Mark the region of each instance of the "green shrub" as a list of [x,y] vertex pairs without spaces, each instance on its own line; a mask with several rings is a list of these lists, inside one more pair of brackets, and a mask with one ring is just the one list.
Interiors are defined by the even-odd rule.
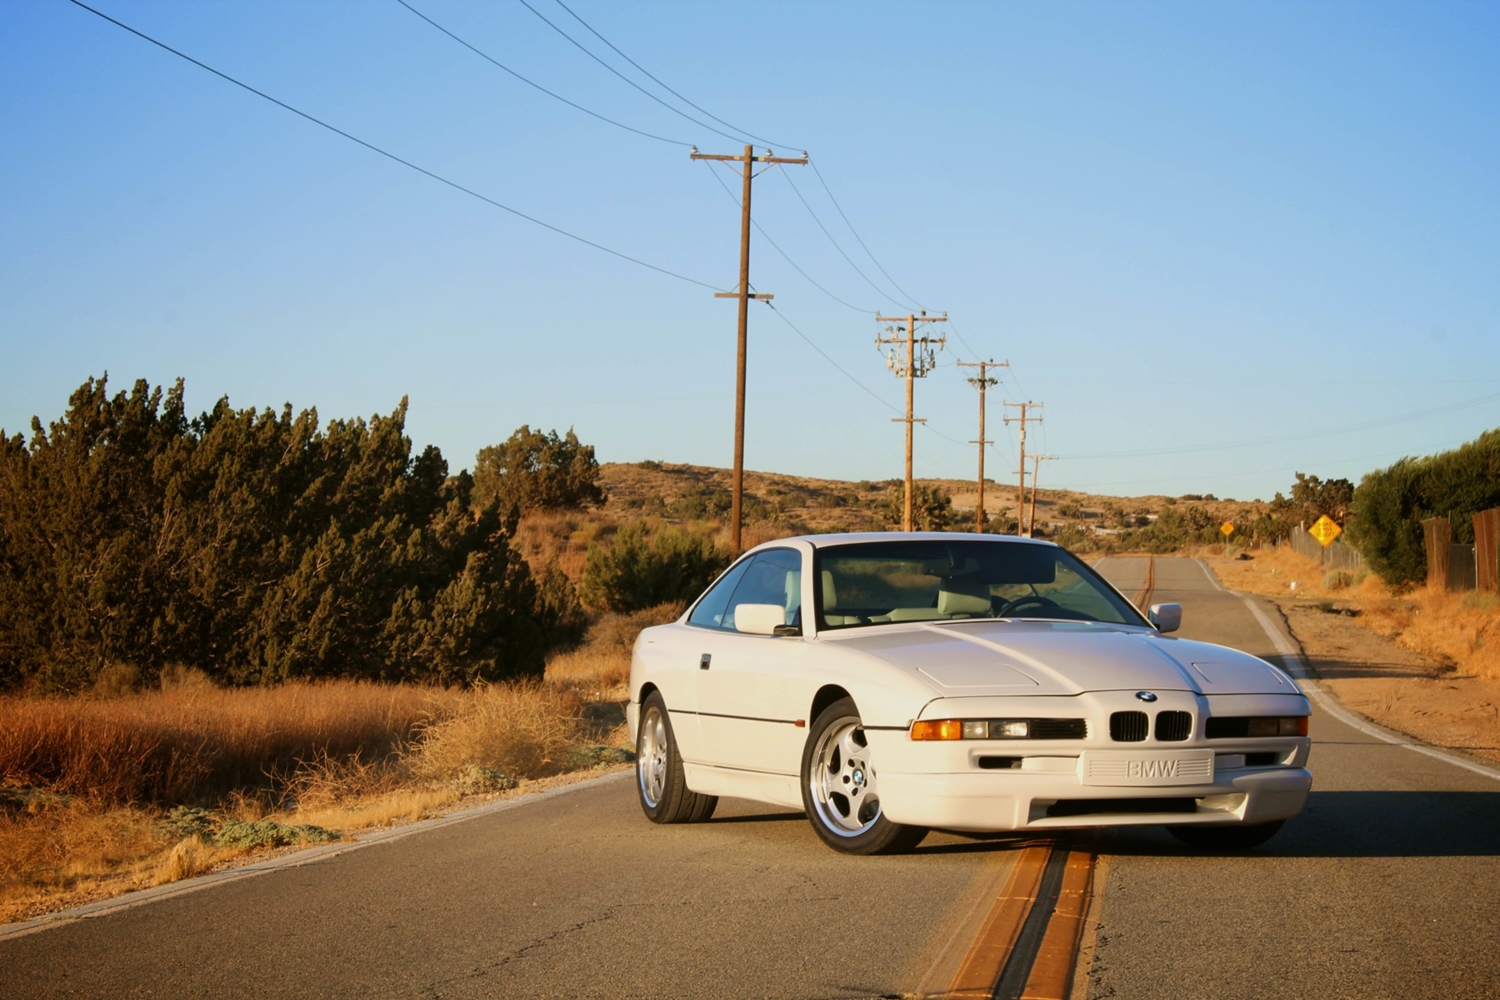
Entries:
[[474,500],[481,505],[493,503],[502,511],[514,509],[522,513],[541,508],[572,508],[602,504],[606,498],[598,483],[599,469],[593,447],[581,444],[571,427],[562,438],[554,430],[545,434],[522,425],[502,444],[482,448],[477,454],[474,476]]
[[[953,526],[955,519],[949,495],[939,486],[913,482],[913,531],[944,531]],[[900,529],[904,519],[905,490],[904,481],[895,481],[896,485],[889,487],[882,500],[879,513],[886,525],[895,529]],[[961,523],[966,526],[968,521],[964,518]]]
[[1332,590],[1341,590],[1350,588],[1356,582],[1353,574],[1345,570],[1333,570],[1325,575],[1323,582],[1325,589]]
[[246,849],[287,846],[299,844],[324,843],[338,839],[337,835],[321,827],[304,824],[286,824],[274,821],[262,821],[252,822],[232,821],[222,825],[213,837],[213,842],[218,846]]
[[729,563],[728,553],[707,535],[692,534],[675,527],[665,527],[650,539],[644,524],[622,526],[608,547],[595,543],[589,546],[582,582],[583,598],[590,606],[616,612],[631,612],[670,602],[693,600]]
[[1120,547],[1127,549],[1136,549],[1158,554],[1172,553],[1190,545],[1224,541],[1212,516],[1203,508],[1194,503],[1184,508],[1170,506],[1164,509],[1155,521],[1144,527],[1122,531],[1118,536]]
[[579,599],[576,586],[554,564],[547,567],[537,585],[536,617],[548,649],[577,645],[582,639],[588,627],[587,617]]
[[89,380],[71,396],[66,414],[46,428],[34,417],[30,442],[0,433],[0,658],[0,686],[74,691],[115,677],[124,663],[147,685],[172,665],[195,665],[220,683],[268,683],[295,676],[452,682],[541,674],[547,638],[538,622],[537,589],[525,563],[508,545],[511,529],[494,502],[475,504],[468,475],[450,476],[440,451],[430,446],[415,456],[404,432],[406,400],[390,416],[320,423],[316,411],[233,409],[226,399],[191,421],[184,411],[182,381],[165,393],[143,381],[110,397],[103,377]]
[[1455,450],[1421,458],[1405,458],[1388,467],[1365,475],[1354,492],[1347,534],[1374,571],[1392,585],[1415,585],[1426,578],[1426,560],[1422,521],[1433,516],[1450,518],[1454,543],[1470,543],[1473,539],[1472,514],[1500,505],[1500,429],[1489,431]]

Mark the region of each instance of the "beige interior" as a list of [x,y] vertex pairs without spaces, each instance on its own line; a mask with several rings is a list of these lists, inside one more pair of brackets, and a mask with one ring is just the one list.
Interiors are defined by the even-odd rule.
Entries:
[[961,615],[987,615],[992,612],[991,594],[989,585],[978,579],[973,577],[964,579],[944,579],[939,587],[938,594],[937,611],[944,616]]

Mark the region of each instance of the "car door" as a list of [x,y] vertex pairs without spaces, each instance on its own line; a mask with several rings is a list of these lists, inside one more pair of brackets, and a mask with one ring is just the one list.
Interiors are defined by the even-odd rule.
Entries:
[[798,773],[806,723],[805,714],[812,697],[811,646],[799,636],[763,636],[735,631],[734,610],[743,604],[777,604],[783,607],[788,625],[801,623],[803,552],[793,548],[776,548],[759,551],[751,560],[736,585],[712,642],[711,659],[698,670],[698,705],[703,761],[721,766],[792,775]]
[[731,566],[698,600],[682,625],[665,630],[652,649],[638,651],[650,660],[650,679],[656,683],[666,703],[678,745],[684,759],[695,763],[703,761],[703,739],[698,712],[698,675],[705,664],[710,663],[723,632],[721,627],[729,608],[729,601],[751,560],[743,559]]

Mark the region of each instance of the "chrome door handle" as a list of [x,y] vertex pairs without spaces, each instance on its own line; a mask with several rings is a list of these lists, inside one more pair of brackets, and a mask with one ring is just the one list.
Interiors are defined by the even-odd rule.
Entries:
[[709,669],[711,661],[711,654],[705,653],[701,655],[699,666],[700,669],[705,670]]

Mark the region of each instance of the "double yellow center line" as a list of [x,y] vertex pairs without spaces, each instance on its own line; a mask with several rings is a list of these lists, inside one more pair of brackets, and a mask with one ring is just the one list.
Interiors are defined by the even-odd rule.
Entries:
[[1155,563],[1154,556],[1149,556],[1143,586],[1137,597],[1135,603],[1142,613],[1146,612],[1155,593],[1156,586],[1155,581]]
[[1024,847],[1010,875],[981,926],[944,997],[955,1000],[1067,1000],[1092,892],[1096,850],[1091,838],[1074,841],[1071,837]]

